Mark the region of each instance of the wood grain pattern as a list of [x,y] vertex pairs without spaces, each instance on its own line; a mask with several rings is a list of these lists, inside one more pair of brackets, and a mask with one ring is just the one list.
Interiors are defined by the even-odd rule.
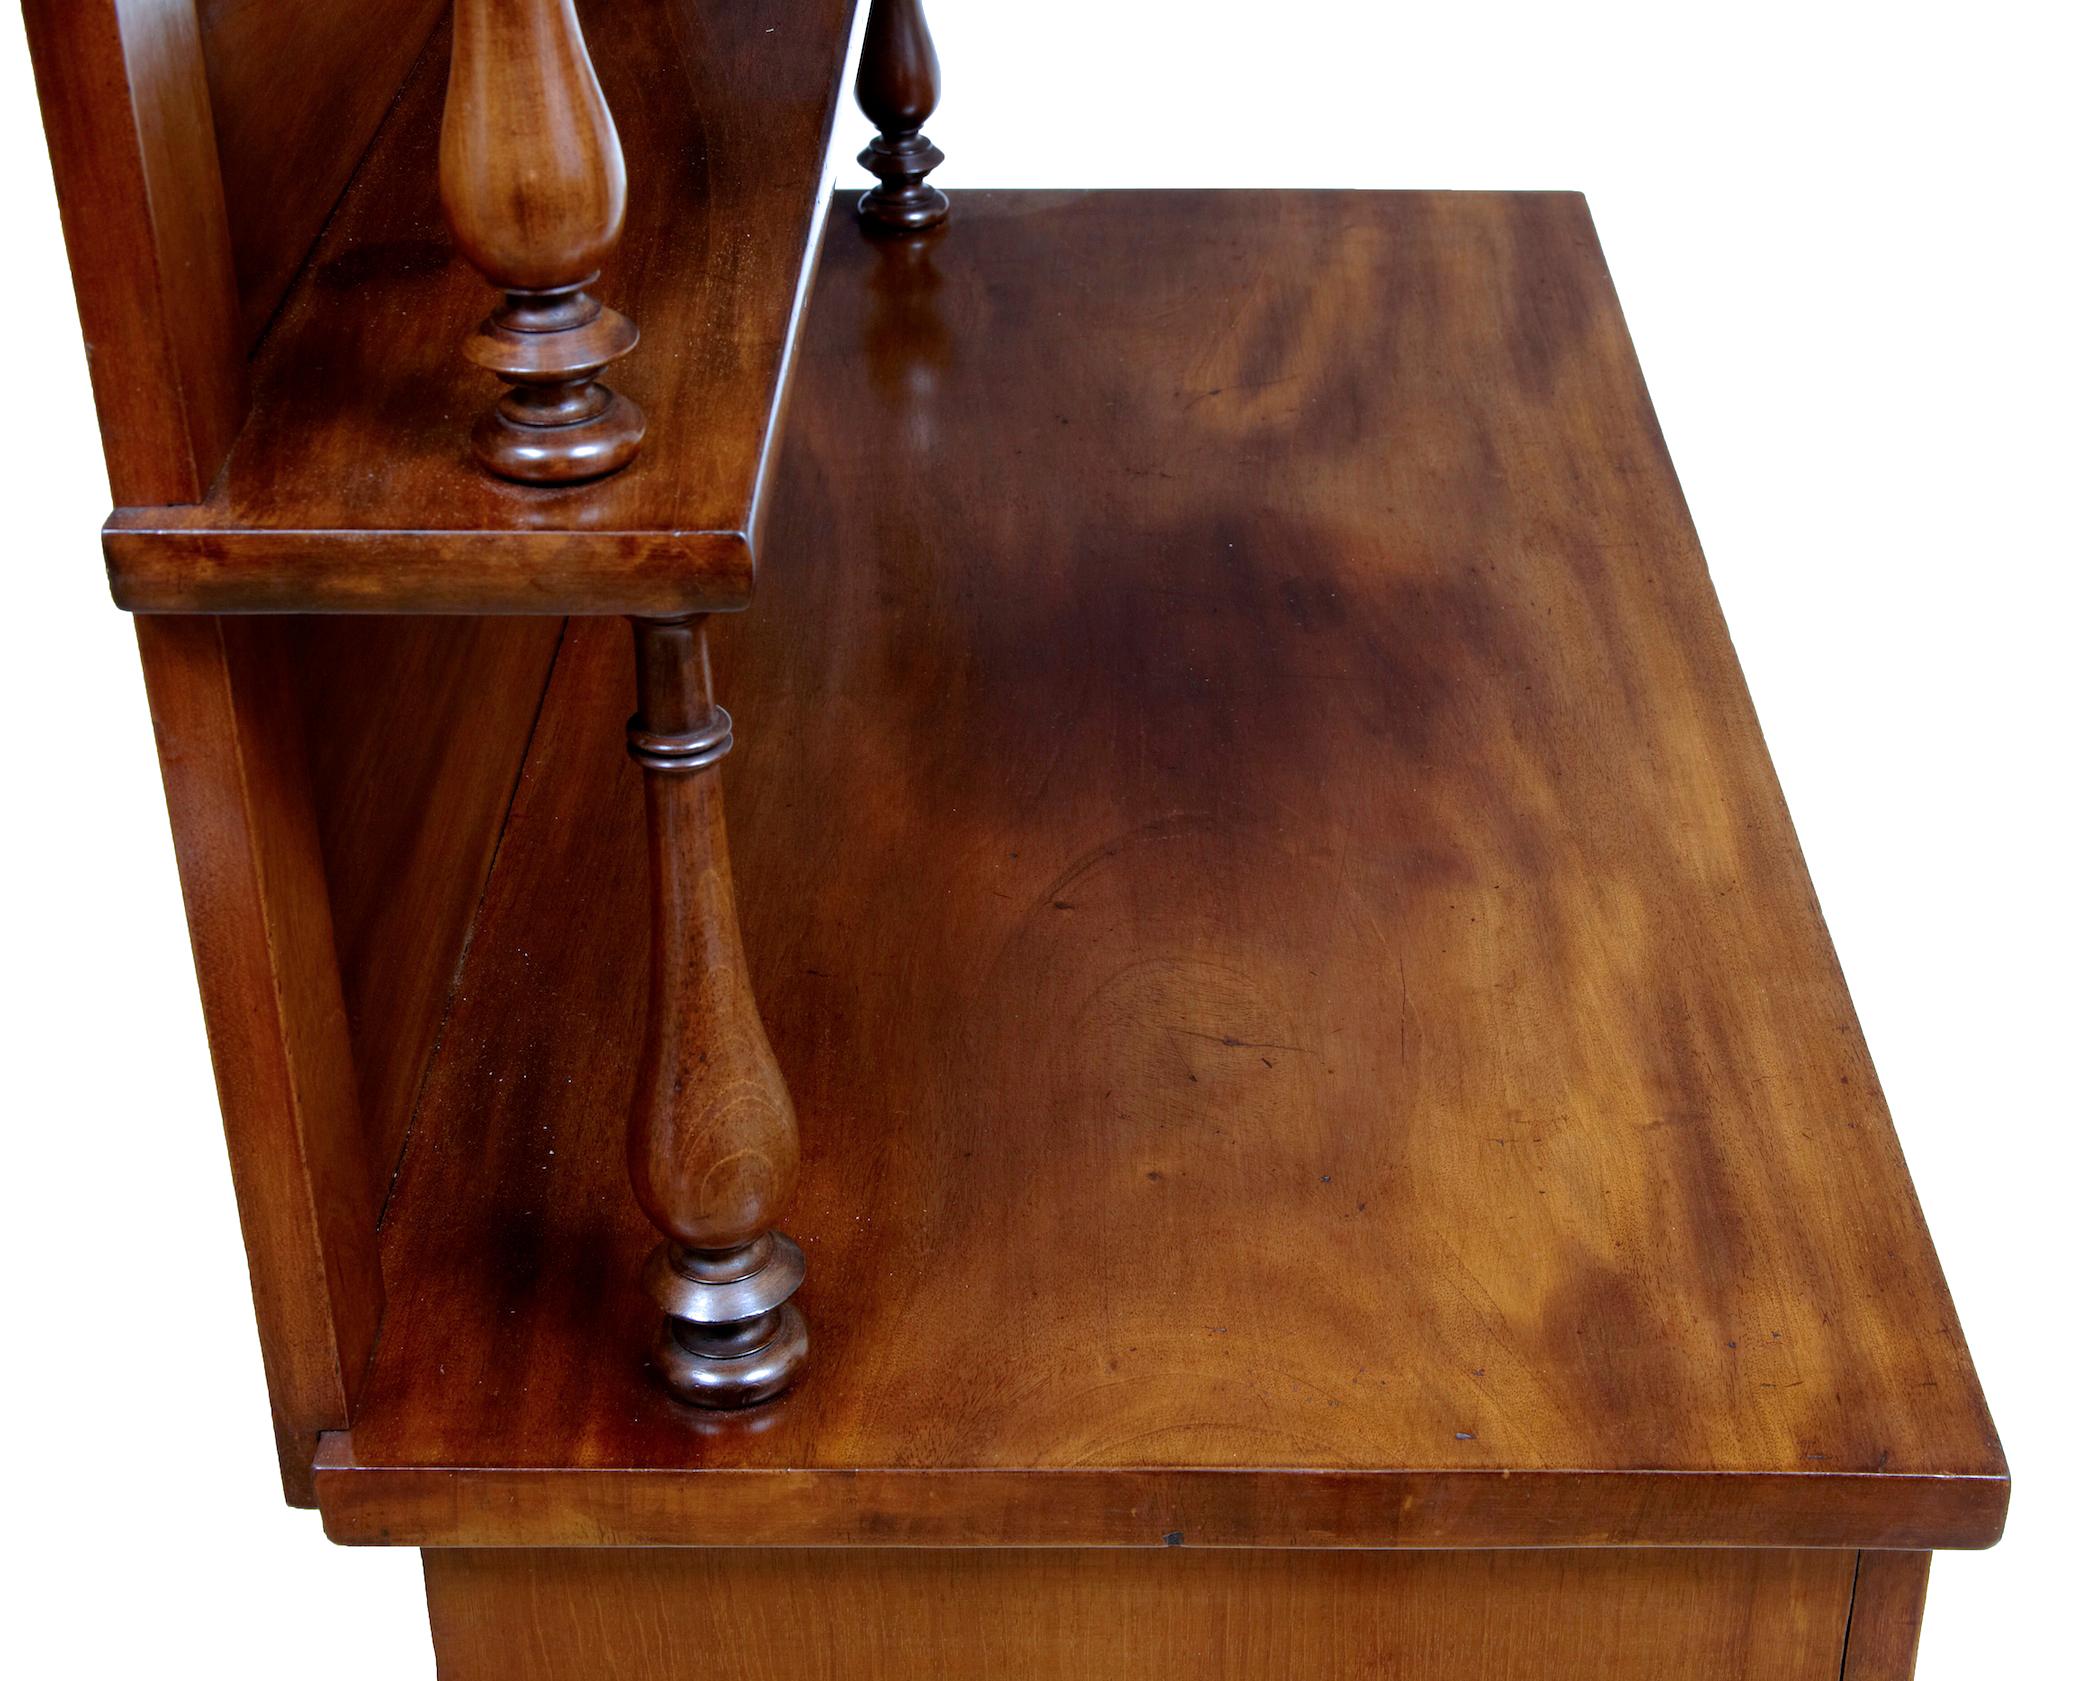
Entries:
[[24,13],[112,491],[118,502],[193,502],[216,474],[246,411],[246,370],[224,197],[219,180],[202,49],[192,7],[155,0],[25,0]]
[[1853,1563],[1849,1552],[1217,1553],[674,1550],[566,1552],[462,1549],[423,1555],[442,1681],[708,1681],[724,1665],[740,1681],[913,1681],[922,1676],[1021,1676],[1027,1681],[1380,1681],[1677,1681],[1836,1681]]
[[840,90],[853,0],[744,0],[727,8],[693,0],[638,6],[584,0],[579,15],[629,162],[631,193],[623,238],[599,288],[645,328],[645,345],[617,366],[617,386],[645,410],[654,442],[630,468],[599,484],[553,491],[494,482],[472,462],[464,434],[487,394],[484,374],[459,361],[455,347],[487,306],[483,282],[450,247],[436,199],[436,153],[447,53],[446,32],[431,44],[254,362],[255,411],[210,498],[194,508],[119,508],[104,537],[117,602],[137,611],[628,612],[663,616],[746,604],[773,420],[786,383],[793,329],[825,210],[825,150]]
[[322,859],[280,623],[201,619],[140,621],[139,638],[249,1268],[286,1496],[311,1504],[310,1466],[318,1433],[347,1423],[384,1306],[375,1230],[361,1155],[362,1133]]
[[643,1004],[644,836],[637,776],[600,752],[631,703],[621,627],[568,632],[385,1241],[393,1313],[350,1436],[330,1439],[317,1478],[330,1532],[343,1539],[455,1543],[1535,1544],[1984,1545],[2000,1533],[2007,1473],[1581,200],[1557,195],[960,194],[948,233],[909,243],[832,222],[757,611],[718,626],[720,700],[760,723],[725,771],[754,989],[803,1124],[803,1173],[790,1224],[809,1257],[807,1381],[752,1417],[692,1422],[634,1369],[650,1316],[622,1287],[649,1244],[610,1141],[629,1102]]
[[245,339],[257,341],[304,260],[444,9],[444,0],[196,0],[194,6],[167,5],[161,11],[193,10],[199,23]]
[[1892,1552],[1868,1550],[1860,1554],[1840,1681],[1912,1681],[1932,1556],[1926,1552]]
[[369,1225],[375,1227],[397,1163],[557,649],[563,621],[550,619],[312,617],[284,621],[290,677],[301,719],[345,1006],[361,1096],[361,1161]]

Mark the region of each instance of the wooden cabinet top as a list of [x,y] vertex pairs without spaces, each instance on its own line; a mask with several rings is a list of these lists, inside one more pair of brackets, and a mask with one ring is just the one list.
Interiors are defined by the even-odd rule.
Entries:
[[362,1541],[1981,1546],[2000,1532],[2008,1475],[1582,201],[1566,194],[971,194],[941,235],[893,242],[832,221],[784,452],[763,602],[720,647],[722,696],[751,726],[727,771],[739,897],[758,994],[803,1121],[805,1172],[790,1224],[807,1252],[815,1368],[799,1391],[740,1418],[692,1417],[610,1349],[643,1346],[648,1305],[623,1286],[650,1238],[623,1189],[619,1134],[643,1000],[644,866],[637,777],[603,751],[631,705],[621,627],[569,628],[386,1223],[386,1323],[354,1428],[323,1448],[318,1493],[333,1534]]

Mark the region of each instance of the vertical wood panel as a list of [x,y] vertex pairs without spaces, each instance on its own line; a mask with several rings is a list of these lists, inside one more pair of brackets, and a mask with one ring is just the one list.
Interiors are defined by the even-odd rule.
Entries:
[[375,1225],[395,1168],[560,640],[559,619],[314,617],[283,622],[309,757],[319,842],[325,865],[342,985],[362,1097],[360,1151],[369,1219]]
[[119,504],[196,502],[217,472],[246,411],[245,360],[225,208],[199,34],[191,0],[25,0],[24,12],[114,498]]
[[346,1425],[381,1315],[383,1292],[360,1152],[360,1121],[327,892],[279,620],[139,619],[137,627],[249,1266],[286,1496],[310,1505],[310,1462],[319,1431]]
[[243,323],[249,339],[258,338],[330,213],[444,9],[443,0],[198,0],[204,58],[223,169],[224,187]]
[[1910,1681],[1914,1669],[1932,1554],[1925,1552],[1864,1551],[1859,1558],[1841,1681]]

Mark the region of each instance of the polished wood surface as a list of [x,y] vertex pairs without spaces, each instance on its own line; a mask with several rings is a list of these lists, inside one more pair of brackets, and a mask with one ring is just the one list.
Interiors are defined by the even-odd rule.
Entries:
[[1564,194],[968,194],[946,232],[911,242],[832,222],[757,611],[719,626],[720,700],[759,725],[728,765],[737,888],[756,994],[803,1125],[803,1173],[789,1221],[809,1257],[807,1380],[750,1416],[694,1418],[637,1370],[651,1316],[623,1285],[651,1242],[611,1140],[632,1098],[647,921],[641,779],[600,751],[632,702],[621,627],[574,623],[563,647],[384,1236],[390,1315],[352,1431],[327,1439],[316,1479],[330,1531],[345,1540],[549,1544],[645,1542],[1983,1545],[2000,1533],[2007,1474],[1581,200]]
[[623,237],[597,289],[644,327],[645,344],[616,366],[616,386],[645,410],[652,439],[634,464],[606,481],[561,491],[517,487],[489,477],[471,458],[464,434],[488,397],[485,374],[458,359],[455,345],[486,310],[485,284],[448,243],[437,200],[437,143],[448,58],[447,30],[425,52],[253,363],[254,409],[219,482],[199,506],[119,509],[104,541],[118,604],[144,611],[630,612],[666,616],[746,604],[767,473],[771,424],[785,387],[793,329],[827,203],[825,153],[843,77],[852,0],[662,0],[642,6],[583,0],[578,14],[626,155],[631,192]]
[[219,178],[202,44],[192,7],[158,0],[26,0],[23,8],[78,305],[112,492],[119,503],[186,502],[201,497],[225,458],[246,409],[246,365],[225,200]]
[[1931,1561],[1930,1553],[1866,1551],[1860,1555],[1840,1681],[1909,1681],[1913,1678]]
[[[195,0],[216,145],[245,337],[259,340],[441,15],[447,0]],[[155,9],[169,14],[191,8],[162,1]]]
[[879,130],[857,159],[880,183],[858,199],[857,212],[872,227],[913,233],[942,222],[948,215],[949,200],[938,188],[925,184],[925,176],[944,161],[944,155],[921,131],[940,98],[940,66],[920,0],[872,0],[854,89],[859,106]]
[[1854,1558],[1844,1551],[1409,1553],[785,1550],[540,1551],[463,1549],[425,1553],[431,1619],[442,1681],[707,1681],[724,1669],[740,1681],[916,1681],[923,1676],[1093,1681],[1584,1681],[1838,1681]]
[[295,618],[279,621],[303,739],[359,1091],[367,1217],[373,1231],[387,1196],[547,682],[563,624],[558,619],[368,617]]
[[285,1494],[296,1504],[312,1503],[310,1467],[318,1434],[347,1423],[384,1308],[376,1233],[325,872],[288,656],[280,622],[197,619],[140,620],[138,634],[243,1233]]
[[644,1269],[647,1289],[664,1316],[651,1352],[655,1369],[677,1398],[714,1409],[752,1405],[782,1392],[801,1372],[808,1348],[804,1321],[791,1300],[805,1274],[798,1245],[771,1229],[798,1181],[799,1143],[795,1113],[750,987],[735,903],[719,769],[734,745],[733,720],[714,700],[703,619],[633,622],[638,702],[626,739],[644,780],[651,923],[647,1014],[628,1131],[628,1165],[639,1204],[665,1238]]
[[565,485],[615,472],[632,460],[645,434],[642,412],[596,377],[639,343],[634,324],[587,292],[617,243],[626,213],[626,176],[621,146],[570,0],[456,0],[440,151],[440,183],[445,215],[459,251],[505,296],[465,343],[466,359],[508,381],[511,387],[472,429],[472,448],[482,467],[526,485]]

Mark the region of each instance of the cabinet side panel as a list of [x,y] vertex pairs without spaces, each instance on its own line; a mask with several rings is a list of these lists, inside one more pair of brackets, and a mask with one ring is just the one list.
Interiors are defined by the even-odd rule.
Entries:
[[1928,1553],[1866,1550],[1859,1558],[1841,1681],[1912,1681],[1932,1555]]
[[199,501],[226,455],[246,411],[246,368],[218,155],[195,12],[188,0],[25,0],[24,13],[113,495],[119,504]]
[[286,1497],[311,1505],[311,1459],[320,1431],[346,1426],[381,1316],[383,1294],[360,1147],[360,1115],[325,879],[280,620],[139,619],[137,627],[246,1250]]
[[1671,1681],[1675,1680],[1830,1681],[1839,1673],[1854,1563],[1851,1552],[1779,1550],[1429,1552],[1193,1550],[431,1550],[423,1554],[442,1681],[550,1681],[583,1674],[600,1681],[707,1681],[723,1672],[743,1681],[915,1681],[923,1675],[1021,1675],[1029,1681],[1259,1681],[1308,1675],[1328,1681],[1397,1676],[1403,1681]]

